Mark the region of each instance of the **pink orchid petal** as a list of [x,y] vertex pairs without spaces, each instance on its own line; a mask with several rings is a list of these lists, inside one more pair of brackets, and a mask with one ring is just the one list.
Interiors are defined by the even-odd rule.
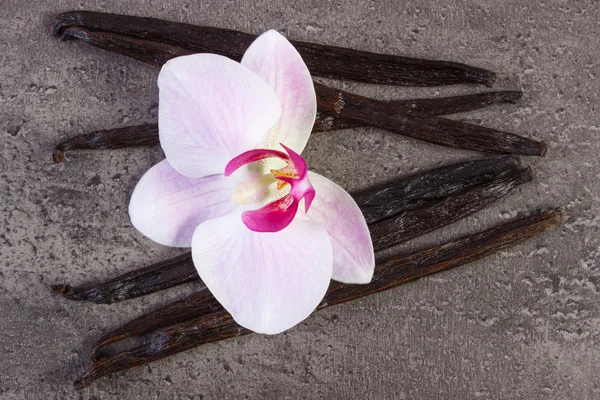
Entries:
[[259,147],[278,148],[279,143],[284,143],[298,153],[302,152],[309,138],[316,116],[316,96],[314,86],[309,71],[299,53],[287,39],[273,29],[262,34],[253,42],[244,55],[241,63],[262,77],[269,86],[277,93],[281,106],[281,118],[271,129],[267,138]]
[[197,178],[222,173],[227,163],[235,156],[260,144],[280,116],[280,105],[276,94],[259,76],[240,64],[225,57],[212,54],[197,54],[175,58],[169,61],[163,66],[158,79],[159,93],[159,132],[161,145],[169,162],[179,173],[192,178]]
[[298,205],[299,201],[289,194],[256,210],[252,210],[243,212],[241,217],[243,222],[247,228],[255,232],[278,232],[285,228],[291,223],[295,216],[298,209]]
[[235,185],[235,180],[226,178],[222,175],[215,175],[198,179],[188,178],[180,174],[170,166],[167,160],[163,160],[146,172],[138,183],[131,197],[129,208],[130,219],[134,227],[144,235],[160,244],[177,247],[190,247],[194,231],[200,223],[232,212],[237,206],[232,200],[232,195]]
[[319,304],[327,290],[331,276],[332,250],[327,232],[319,225],[307,219],[296,219],[285,229],[276,233],[256,233],[247,229],[236,212],[226,216],[204,222],[197,229],[192,240],[192,254],[195,267],[210,291],[240,325],[259,333],[276,334],[288,329],[305,319]]
[[315,197],[316,197],[316,191],[313,189],[308,191],[304,194],[304,198],[305,202],[304,203],[305,213],[308,213],[309,210]]
[[373,245],[365,219],[356,203],[346,191],[330,180],[310,170],[308,174],[317,194],[310,210],[306,216],[324,227],[330,235],[334,255],[332,279],[345,283],[367,283],[371,281],[375,264]]
[[274,157],[279,158],[284,160],[288,160],[289,158],[287,154],[281,151],[269,149],[256,149],[247,151],[235,157],[229,161],[225,168],[225,176],[230,176],[234,172],[244,165],[254,162],[262,160],[266,158]]

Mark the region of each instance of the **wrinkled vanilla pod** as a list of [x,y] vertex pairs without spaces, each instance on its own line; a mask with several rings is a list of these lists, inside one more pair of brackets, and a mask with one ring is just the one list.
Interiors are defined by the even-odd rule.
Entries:
[[[395,257],[377,266],[371,283],[364,285],[347,285],[333,281],[318,309],[342,303],[395,287],[422,277],[451,269],[486,257],[498,251],[519,243],[561,223],[564,217],[562,211],[554,209],[536,213],[460,239],[410,254]],[[185,309],[193,310],[202,309],[203,313],[194,319],[180,320],[174,324],[168,313],[163,312],[159,315],[167,320],[158,321],[158,313],[151,314],[157,317],[152,326],[161,328],[140,345],[118,353],[99,357],[101,348],[107,343],[111,342],[111,338],[105,337],[93,347],[96,358],[81,377],[76,380],[75,387],[81,389],[88,386],[101,377],[136,366],[143,365],[207,343],[252,333],[237,324],[206,289],[171,305],[173,314],[186,315]],[[138,326],[130,326],[128,330],[148,333],[148,321],[143,320]]]
[[450,196],[426,207],[408,211],[395,215],[370,226],[370,230],[374,248],[380,251],[425,234],[457,221],[482,209],[501,198],[518,186],[531,181],[533,177],[530,169],[514,169],[506,174],[495,178],[489,182],[481,185],[461,194]]
[[499,175],[517,167],[519,163],[518,159],[513,156],[498,156],[488,158],[457,163],[429,170],[391,181],[379,184],[373,187],[358,191],[352,195],[359,206],[367,222],[373,223],[407,211],[425,207],[450,196],[469,192],[472,188],[489,182]]
[[53,285],[52,290],[71,300],[80,301],[91,301],[97,303],[109,304],[120,301],[141,296],[199,279],[193,264],[191,253],[189,252],[179,256],[166,260],[129,272],[97,285],[83,288],[73,288],[68,285]]
[[[65,152],[70,150],[85,149],[115,149],[159,145],[158,124],[141,125],[98,131],[80,135],[67,139],[55,147],[53,158],[56,163],[63,162]],[[459,96],[431,99],[414,99],[387,101],[385,103],[397,106],[402,106],[414,111],[427,113],[433,115],[443,115],[475,110],[499,103],[514,102],[521,98],[523,92],[515,91],[497,91]],[[326,114],[318,113],[312,132],[325,132],[364,126],[356,122],[331,116]]]
[[412,112],[405,107],[393,106],[380,101],[353,94],[316,83],[315,87],[320,98],[323,103],[329,105],[328,109],[323,108],[321,112],[358,123],[380,128],[409,137],[445,146],[486,152],[501,153],[507,153],[531,156],[544,156],[547,150],[545,143],[522,137],[518,135],[468,123],[430,115],[420,112]]
[[[369,125],[412,138],[451,147],[495,153],[506,153],[533,156],[544,156],[546,152],[546,144],[514,134],[480,126],[434,116],[390,103],[356,95],[315,82],[315,89],[320,112],[328,115],[362,125]],[[179,55],[192,54],[191,50],[177,47],[166,50],[167,45],[125,36],[119,37],[113,33],[84,31],[80,28],[67,28],[62,37],[76,37],[92,45],[114,52],[126,55],[158,66]],[[108,36],[112,40],[107,43]]]
[[[493,158],[464,162],[435,169],[385,183],[352,195],[368,222],[376,248],[387,247],[393,242],[398,244],[444,226],[480,209],[505,194],[516,185],[524,182],[530,178],[530,174],[516,169],[518,162],[512,155]],[[102,283],[83,287],[72,287],[68,285],[53,285],[52,290],[71,300],[86,301],[108,304],[152,293],[191,281],[199,279],[192,261],[191,253],[186,253],[180,256],[132,271]],[[406,222],[393,220],[394,215],[400,215]],[[384,228],[379,228],[379,220]],[[390,221],[398,224],[396,228]]]
[[[301,55],[312,75],[340,79],[346,79],[368,83],[387,84],[406,86],[435,86],[468,83],[482,84],[490,87],[495,79],[495,74],[487,70],[453,62],[420,59],[375,53],[319,44],[296,41],[291,41]],[[187,48],[197,53],[211,53],[222,54],[239,62],[245,51],[257,36],[233,30],[187,24],[149,18],[85,11],[72,11],[58,15],[53,26],[54,33],[60,36],[69,28],[77,27],[94,32],[107,32],[130,37]]]
[[[447,115],[476,110],[490,106],[494,104],[507,103],[514,103],[521,99],[523,93],[519,91],[494,91],[441,98],[430,98],[384,101],[382,102],[391,106],[402,107],[412,111],[433,115]],[[344,129],[349,129],[366,125],[355,121],[321,113],[318,113],[313,132],[325,132]]]

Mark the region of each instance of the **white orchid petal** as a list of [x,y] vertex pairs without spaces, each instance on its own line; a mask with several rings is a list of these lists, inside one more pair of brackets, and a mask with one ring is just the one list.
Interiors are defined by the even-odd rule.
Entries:
[[290,328],[306,318],[320,303],[329,285],[332,269],[332,249],[328,234],[321,226],[307,219],[297,218],[285,229],[275,233],[259,233],[251,231],[242,223],[239,213],[233,213],[226,216],[204,222],[197,229],[192,240],[192,253],[194,262],[199,274],[211,292],[240,325],[259,333],[275,334]]
[[371,281],[375,265],[374,252],[371,237],[364,217],[355,201],[346,191],[330,180],[316,173],[309,171],[309,178],[315,190],[316,194],[309,211],[306,216],[322,225],[328,231],[331,241],[334,255],[332,279],[345,283],[367,283]]
[[198,225],[208,219],[219,217],[233,211],[238,205],[232,201],[232,195],[236,181],[223,175],[215,175],[198,179],[188,178],[180,174],[165,160],[154,166],[146,172],[138,183],[131,197],[129,208],[130,219],[134,227],[144,235],[160,244],[176,247],[190,247],[193,234]]
[[196,54],[188,56],[178,57],[167,62],[163,67],[158,78],[159,94],[159,132],[161,145],[169,162],[179,173],[192,178],[199,178],[223,172],[228,161],[244,151],[255,148],[261,143],[280,115],[280,105],[276,94],[259,76],[240,64],[225,57],[212,54]]
[[266,148],[274,148],[280,150],[279,143],[282,143],[298,153],[302,152],[308,140],[316,118],[316,96],[313,82],[308,69],[299,53],[289,41],[275,30],[270,30],[259,36],[249,47],[243,57],[242,64],[263,78],[268,85],[277,93],[281,106],[281,116],[277,124],[272,127],[266,140],[259,147]]

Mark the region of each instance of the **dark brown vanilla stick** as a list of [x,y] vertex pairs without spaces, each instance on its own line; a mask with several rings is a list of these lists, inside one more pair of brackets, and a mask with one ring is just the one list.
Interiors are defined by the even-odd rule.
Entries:
[[116,149],[132,147],[149,146],[153,146],[159,144],[158,135],[158,124],[147,124],[107,130],[97,131],[86,134],[76,136],[60,143],[55,148],[53,152],[53,158],[56,163],[60,163],[64,161],[64,152],[75,149]]
[[322,105],[322,112],[349,121],[381,128],[395,133],[433,143],[459,148],[486,152],[505,153],[533,156],[544,156],[547,149],[544,143],[522,137],[514,134],[480,126],[430,115],[420,112],[412,112],[405,107],[393,106],[380,101],[353,94],[316,83],[315,88]]
[[332,282],[320,308],[337,304],[355,299],[400,285],[428,275],[457,267],[488,256],[513,245],[517,244],[559,224],[564,220],[564,215],[561,209],[549,209],[551,210],[537,212],[529,216],[515,220],[477,234],[473,234],[461,239],[414,253],[394,258],[376,267],[372,282],[366,285],[347,285],[337,282]]
[[[468,83],[483,84],[490,87],[496,78],[493,72],[459,63],[411,58],[369,52],[312,43],[292,41],[302,56],[312,75],[370,83],[389,84],[407,86],[435,86]],[[150,41],[184,47],[198,53],[218,53],[239,61],[250,44],[255,40],[257,36],[233,30],[199,26],[148,18],[84,11],[72,11],[57,15],[52,31],[61,36],[67,28],[77,27],[92,31],[108,32]]]
[[69,299],[78,301],[85,300],[100,303],[108,304],[143,295],[199,279],[193,264],[191,254],[189,252],[179,256],[144,267],[119,276],[111,280],[86,288],[72,288],[68,285],[53,285],[51,289]]
[[[564,217],[560,210],[555,209],[536,213],[530,216],[503,224],[489,230],[438,246],[394,258],[377,266],[371,283],[364,285],[347,285],[336,282],[332,282],[319,309],[362,297],[398,286],[422,277],[451,269],[486,257],[510,246],[517,244],[561,223]],[[187,298],[185,303],[178,302],[178,307],[203,308],[204,313],[198,318],[180,323],[157,332],[148,340],[141,345],[131,349],[97,359],[75,383],[76,389],[82,389],[101,377],[136,366],[143,365],[207,343],[247,334],[252,332],[237,325],[230,316],[206,290]]]
[[[475,125],[433,116],[395,105],[356,95],[320,84],[314,83],[320,111],[325,114],[363,125],[378,127],[399,134],[434,143],[452,147],[488,152],[543,156],[547,150],[545,144],[513,134]],[[132,57],[156,65],[156,60],[162,63],[178,54],[189,54],[189,49],[174,48],[166,51],[161,43],[158,48],[154,43],[134,38],[105,33],[99,33],[84,31],[80,28],[69,28],[64,31],[64,36],[77,37],[95,46]],[[111,37],[110,44],[105,37]]]
[[407,211],[426,207],[450,196],[466,193],[477,186],[489,183],[497,176],[514,168],[519,165],[518,159],[513,156],[499,156],[489,158],[452,164],[383,183],[368,189],[357,192],[352,195],[359,206],[367,222],[371,224]]
[[[469,211],[474,213],[478,206],[474,203],[478,200],[487,205],[494,196],[494,188],[504,188],[508,191],[512,183],[503,178],[493,183],[493,179],[502,173],[517,167],[517,160],[511,156],[493,158],[459,163],[424,172],[376,186],[353,195],[372,230],[378,232],[373,238],[382,243],[389,243],[392,235],[398,243],[404,241],[401,234],[393,234],[377,228],[376,222],[400,214],[411,223],[398,222],[403,232],[408,237],[421,235],[430,230],[444,226]],[[193,265],[190,252],[181,256],[144,267],[99,284],[74,288],[68,285],[54,285],[51,289],[69,299],[79,301],[83,300],[108,304],[152,293],[199,278]],[[468,200],[469,191],[474,188],[471,205]],[[406,232],[412,226],[419,228],[414,231]],[[466,201],[462,209],[458,207],[461,201]],[[420,209],[421,211],[410,213],[406,211]],[[436,212],[427,212],[432,207]],[[486,198],[485,193],[491,194]],[[449,206],[456,206],[454,210]]]
[[[518,91],[496,91],[492,92],[488,92],[441,98],[397,100],[383,102],[388,105],[406,108],[412,111],[424,113],[432,115],[446,115],[465,112],[484,108],[494,104],[505,103],[513,103],[519,100],[522,96],[522,92]],[[325,132],[344,129],[349,129],[366,125],[358,122],[322,113],[318,113],[313,132]],[[318,105],[323,103],[318,101]]]
[[162,66],[169,60],[176,57],[193,54],[196,52],[181,47],[117,34],[109,32],[99,31],[94,31],[78,27],[71,27],[62,30],[60,35],[63,40],[72,38],[76,38],[94,46],[115,53],[125,55],[154,66]]
[[[98,131],[80,135],[70,138],[57,145],[53,153],[53,158],[56,163],[64,161],[64,153],[69,150],[84,149],[112,149],[159,145],[158,124],[141,125]],[[413,99],[388,101],[387,104],[405,107],[414,111],[427,113],[433,115],[442,115],[463,112],[483,108],[493,104],[507,102],[514,102],[521,98],[523,92],[515,91],[498,91],[434,99]],[[325,114],[318,114],[312,132],[321,132],[352,128],[364,125]]]
[[462,194],[450,196],[428,207],[407,211],[384,220],[370,226],[370,230],[374,248],[381,250],[386,249],[457,221],[484,208],[507,194],[516,187],[533,179],[531,169],[515,169],[502,176]]

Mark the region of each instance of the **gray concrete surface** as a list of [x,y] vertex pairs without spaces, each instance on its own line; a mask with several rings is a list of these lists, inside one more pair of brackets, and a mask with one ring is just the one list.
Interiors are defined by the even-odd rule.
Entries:
[[[1,399],[221,399],[225,398],[408,399],[600,399],[600,237],[599,135],[600,5],[597,1],[363,1],[234,1],[148,0],[137,2],[0,0],[0,394]],[[130,226],[127,214],[128,195],[143,172],[162,158],[159,149],[73,153],[63,165],[53,165],[50,156],[53,145],[62,138],[97,129],[156,121],[157,108],[156,69],[76,42],[62,43],[48,34],[51,15],[73,8],[128,13],[258,32],[275,27],[292,38],[391,53],[468,62],[499,72],[497,88],[524,90],[522,102],[456,117],[548,141],[548,157],[522,160],[536,169],[536,180],[493,207],[451,227],[418,240],[397,251],[420,247],[482,229],[537,207],[564,206],[570,218],[562,227],[489,259],[313,315],[299,326],[279,336],[251,336],[213,344],[100,380],[92,388],[75,393],[71,383],[87,362],[90,343],[109,329],[151,308],[194,290],[191,286],[111,306],[73,303],[51,294],[47,285],[63,281],[77,284],[104,279],[179,252],[151,243]],[[351,189],[480,154],[454,150],[409,140],[373,128],[314,135],[305,153],[312,168]],[[473,87],[413,89],[346,84],[342,87],[381,98],[445,95],[485,89]]]

